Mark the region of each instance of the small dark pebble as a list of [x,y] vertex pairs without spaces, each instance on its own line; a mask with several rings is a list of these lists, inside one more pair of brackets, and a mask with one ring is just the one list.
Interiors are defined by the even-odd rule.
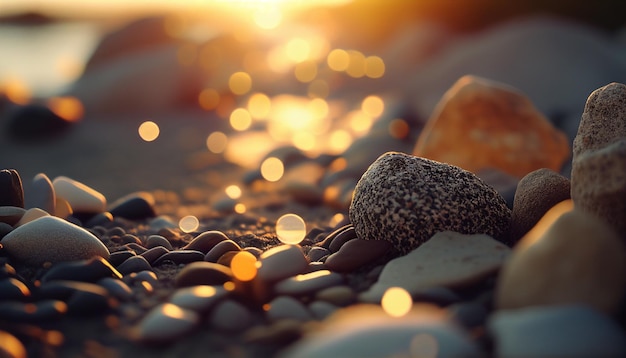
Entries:
[[123,281],[118,279],[110,278],[103,278],[96,283],[106,289],[109,293],[111,295],[120,301],[130,301],[133,297],[132,291],[128,285]]
[[138,245],[143,245],[143,244],[140,239],[136,236],[131,234],[126,234],[120,237],[122,243],[127,244],[134,243]]
[[201,233],[185,246],[184,249],[191,250],[196,250],[202,252],[206,254],[214,247],[221,242],[229,239],[224,233],[220,231],[213,230],[211,231],[206,231]]
[[231,269],[222,265],[215,263],[202,261],[200,262],[193,262],[184,267],[177,275],[175,282],[176,287],[185,287],[199,285],[221,285],[232,279],[232,273]]
[[105,225],[109,223],[113,222],[113,217],[111,213],[109,212],[103,212],[95,215],[88,220],[86,221],[84,226],[87,228],[93,228],[93,227]]
[[13,227],[10,225],[6,223],[2,222],[0,222],[0,240],[10,232],[13,230]]
[[123,247],[129,250],[133,251],[137,254],[141,254],[147,251],[147,249],[141,245],[136,243],[129,243],[124,245],[123,246]]
[[218,264],[223,265],[230,268],[232,260],[233,259],[235,255],[239,253],[239,251],[229,251],[225,253],[217,260],[217,262]]
[[309,249],[308,256],[311,262],[319,261],[322,257],[330,255],[330,251],[327,249],[322,247],[314,246],[310,250]]
[[164,237],[160,235],[150,235],[147,239],[146,243],[146,247],[149,249],[155,248],[160,246],[165,248],[168,250],[173,250],[173,248],[170,242]]
[[31,293],[29,288],[25,284],[19,280],[15,278],[10,277],[0,280],[0,301],[11,300],[24,300],[30,297]]
[[117,267],[129,258],[134,256],[137,254],[133,251],[129,250],[123,250],[121,251],[117,251],[110,254],[109,261],[114,267]]
[[349,225],[345,230],[343,230],[336,235],[329,244],[328,248],[332,253],[336,252],[348,241],[357,238],[357,236],[353,226]]
[[161,256],[154,261],[154,266],[158,266],[168,261],[178,265],[182,264],[186,264],[198,261],[203,261],[205,256],[202,252],[194,250],[178,250],[176,251],[171,251]]
[[151,248],[141,254],[152,266],[156,260],[162,256],[170,252],[171,251],[162,246],[158,246]]
[[461,302],[462,299],[453,291],[447,288],[443,287],[432,287],[413,295],[414,302],[419,302],[432,303],[442,307],[448,306],[455,303]]
[[80,316],[93,315],[100,314],[109,309],[117,306],[117,300],[111,297],[106,289],[98,285],[92,284],[85,285],[81,285],[71,296],[67,302],[68,312],[69,315]]
[[0,206],[11,206],[24,208],[24,193],[21,178],[18,172],[13,169],[2,169],[0,172]]
[[121,278],[122,277],[121,273],[114,268],[108,261],[100,257],[78,261],[58,263],[48,270],[42,277],[41,282],[46,282],[56,280],[68,280],[86,282],[95,282],[102,278],[107,277]]
[[158,277],[153,271],[147,270],[143,270],[145,271],[136,272],[124,277],[125,281],[128,277],[131,283],[136,283],[147,282],[154,286],[158,283]]
[[204,261],[211,262],[216,262],[224,254],[229,251],[240,251],[241,247],[235,242],[229,239],[220,242],[211,249],[204,257]]
[[33,303],[25,303],[17,301],[11,301],[3,302],[0,306],[0,321],[5,321],[14,323],[40,323],[54,321],[63,317],[67,311],[67,304],[62,301],[56,300],[44,300]]
[[107,230],[107,235],[111,237],[112,236],[120,236],[120,237],[126,234],[126,232],[122,227],[116,226]]
[[117,269],[122,275],[126,275],[134,272],[138,272],[146,270],[150,270],[153,268],[148,261],[142,256],[134,256],[129,258],[117,267]]
[[317,243],[316,245],[319,246],[323,247],[327,249],[330,249],[330,245],[334,238],[344,231],[354,227],[351,226],[353,225],[345,225],[343,226],[338,228],[333,231],[329,234],[327,235],[325,239]]
[[116,217],[120,217],[131,220],[140,220],[155,217],[156,215],[154,207],[155,203],[154,197],[149,192],[136,192],[128,195],[117,200],[111,204],[110,209],[111,214]]

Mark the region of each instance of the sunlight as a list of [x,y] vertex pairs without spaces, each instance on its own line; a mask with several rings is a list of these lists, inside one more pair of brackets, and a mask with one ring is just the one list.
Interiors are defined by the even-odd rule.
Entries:
[[207,138],[206,143],[207,147],[211,152],[216,154],[223,153],[226,149],[228,143],[228,139],[227,135],[219,131],[217,131],[210,134]]
[[306,225],[303,219],[299,216],[295,214],[290,213],[282,216],[277,220],[276,225],[276,234],[281,242],[285,244],[299,244],[304,238],[306,234]]
[[237,108],[231,113],[230,118],[230,123],[233,129],[239,131],[243,131],[249,128],[252,123],[252,119],[250,113],[246,109],[242,108]]
[[232,258],[231,263],[231,269],[234,277],[239,280],[244,282],[249,281],[255,278],[257,273],[257,260],[255,256],[251,253],[247,251],[240,251]]
[[340,72],[347,70],[350,63],[350,58],[349,53],[342,49],[334,49],[328,54],[327,59],[327,63],[330,68],[335,71]]
[[381,57],[375,56],[370,56],[365,59],[365,75],[368,77],[373,79],[380,78],[384,75],[385,71],[385,64]]
[[180,219],[179,224],[180,230],[186,233],[189,233],[197,230],[199,226],[199,221],[196,217],[192,215],[188,215]]
[[232,199],[238,199],[241,197],[242,193],[242,191],[239,186],[235,185],[229,185],[229,186],[225,188],[225,192],[228,197]]
[[265,119],[269,115],[271,108],[271,102],[268,96],[262,93],[254,93],[248,100],[247,108],[251,115],[255,119]]
[[262,162],[260,170],[262,175],[264,179],[268,181],[273,182],[277,181],[281,179],[284,173],[284,166],[281,160],[275,157],[271,157],[266,159]]
[[384,101],[378,96],[374,95],[370,95],[365,98],[362,102],[361,107],[362,111],[372,117],[375,118],[379,117],[384,111],[385,106],[384,105]]
[[84,109],[82,103],[77,98],[70,96],[65,96],[63,97],[54,97],[50,98],[47,102],[48,107],[56,114],[60,117],[69,122],[76,122],[82,119],[84,113]]
[[294,74],[296,78],[299,82],[306,83],[313,81],[316,77],[318,72],[317,68],[317,64],[313,61],[304,61],[297,64],[294,69]]
[[153,141],[157,139],[160,133],[160,129],[158,125],[154,122],[150,121],[145,121],[138,127],[138,132],[140,136],[144,141],[149,142]]
[[286,45],[286,53],[290,60],[296,63],[302,62],[306,60],[309,56],[311,50],[308,42],[302,38],[297,37],[290,40]]
[[239,214],[244,214],[247,210],[245,204],[241,203],[237,203],[234,207],[234,211]]
[[404,289],[399,287],[391,287],[384,292],[381,303],[382,307],[386,313],[393,317],[401,317],[405,315],[409,312],[411,308],[413,303],[411,295]]
[[0,85],[0,92],[4,93],[10,101],[16,104],[23,105],[27,104],[31,99],[32,94],[30,89],[26,83],[20,79],[16,77],[12,77],[3,81]]
[[185,314],[183,310],[179,307],[173,304],[169,303],[165,303],[162,307],[162,311],[163,315],[173,318],[181,319],[185,317]]
[[198,101],[200,106],[207,111],[216,109],[220,102],[220,95],[216,89],[208,88],[201,91],[198,97]]
[[232,93],[236,95],[242,95],[247,93],[251,88],[252,84],[252,80],[249,74],[245,72],[236,72],[230,76],[229,81],[229,87]]

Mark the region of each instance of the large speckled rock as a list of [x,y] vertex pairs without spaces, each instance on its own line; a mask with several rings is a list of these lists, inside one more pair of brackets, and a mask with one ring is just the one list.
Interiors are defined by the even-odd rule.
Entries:
[[472,173],[457,167],[418,157],[396,152],[388,152],[378,158],[363,175],[357,184],[349,212],[349,216],[359,238],[373,240],[387,240],[401,253],[405,254],[416,248],[438,232],[445,231],[453,231],[464,234],[486,234],[503,242],[507,241],[511,213],[502,197],[494,190]]
[[419,137],[413,154],[419,156],[455,165],[475,173],[486,168],[495,168],[520,178],[530,172],[540,168],[548,168],[558,172],[570,154],[569,146],[565,134],[556,129],[534,106],[526,96],[514,88],[500,83],[469,75],[460,78],[445,94],[434,110],[429,121]]
[[50,216],[45,216],[29,222],[13,230],[2,239],[2,244],[7,252],[13,257],[26,263],[34,265],[40,265],[46,262],[52,263],[87,259],[97,256],[108,259],[110,255],[105,245],[95,236],[83,228],[56,217]]
[[587,100],[576,137],[573,144],[573,158],[571,180],[571,196],[576,206],[603,218],[617,229],[622,238],[626,238],[626,85],[618,83],[612,83],[594,91]]

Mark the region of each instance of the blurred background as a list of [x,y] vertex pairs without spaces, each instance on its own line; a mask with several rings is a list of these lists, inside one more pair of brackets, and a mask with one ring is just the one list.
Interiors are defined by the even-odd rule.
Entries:
[[626,2],[619,0],[573,1],[545,0],[405,0],[132,0],[1,0],[0,5],[0,167],[18,169],[27,187],[35,173],[70,176],[91,186],[113,199],[136,190],[172,189],[191,199],[194,187],[218,191],[230,184],[250,185],[267,156],[279,157],[284,170],[300,156],[315,161],[326,172],[310,174],[324,187],[341,182],[343,176],[353,175],[352,185],[369,162],[387,150],[411,151],[421,128],[440,97],[461,75],[472,73],[510,84],[524,91],[542,111],[572,138],[587,94],[610,81],[626,81]]

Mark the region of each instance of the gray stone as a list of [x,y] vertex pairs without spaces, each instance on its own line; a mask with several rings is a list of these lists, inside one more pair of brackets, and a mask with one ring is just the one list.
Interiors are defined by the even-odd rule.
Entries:
[[16,224],[22,217],[26,212],[26,210],[20,207],[10,206],[0,206],[0,222],[5,223],[12,226]]
[[507,243],[511,212],[503,198],[494,190],[473,174],[460,168],[426,159],[396,152],[387,152],[377,159],[363,175],[357,184],[349,212],[350,219],[359,238],[369,240],[388,240],[401,254],[406,254],[425,242],[436,233],[442,231],[453,231],[465,234],[485,234]]
[[196,285],[198,286],[194,286],[177,289],[170,298],[169,302],[174,304],[182,308],[190,309],[200,313],[205,313],[209,310],[230,293],[222,286]]
[[301,249],[300,245],[281,245],[269,249],[262,254],[259,258],[260,266],[257,273],[257,277],[261,280],[266,281],[276,281],[303,273],[308,269],[308,261]]
[[29,207],[38,207],[53,215],[56,213],[56,195],[51,180],[43,173],[39,173],[33,178],[31,187],[26,198],[29,203]]
[[291,319],[304,322],[312,319],[312,315],[304,305],[298,300],[294,298],[286,296],[279,296],[271,301],[269,304],[269,308],[266,312],[267,319],[272,322],[275,322],[284,319]]
[[276,294],[293,295],[301,295],[311,293],[326,288],[334,286],[343,282],[343,278],[341,274],[327,270],[320,270],[304,274],[300,274],[290,278],[285,279],[276,283],[274,287]]
[[248,309],[240,303],[230,300],[225,300],[217,305],[212,311],[209,317],[209,323],[216,328],[228,332],[236,332],[241,331],[248,327],[252,321],[252,315]]
[[199,316],[196,312],[182,308],[170,303],[166,303],[153,308],[140,322],[133,332],[136,339],[142,342],[151,343],[160,343],[172,341],[192,331],[194,327],[198,324],[200,320]]

